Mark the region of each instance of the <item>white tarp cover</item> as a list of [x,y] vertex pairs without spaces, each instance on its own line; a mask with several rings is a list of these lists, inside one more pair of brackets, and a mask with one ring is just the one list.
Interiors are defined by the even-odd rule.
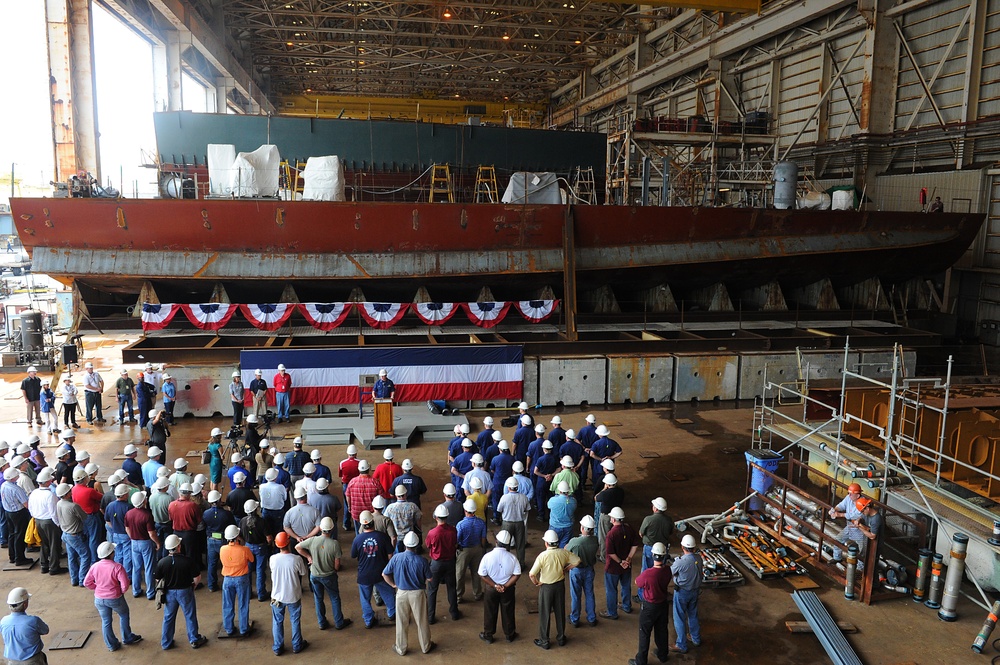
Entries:
[[278,192],[280,158],[277,146],[273,145],[264,145],[252,152],[242,152],[237,155],[232,165],[231,180],[231,187],[234,195],[238,197],[276,196]]
[[207,144],[207,161],[210,184],[210,194],[215,195],[228,195],[231,191],[231,170],[236,157],[235,145],[230,144]]
[[515,172],[511,177],[506,190],[502,198],[502,202],[518,204],[562,204],[562,198],[555,173],[547,172]]
[[852,210],[854,206],[854,202],[855,194],[853,190],[840,190],[832,192],[832,210]]
[[337,156],[321,156],[319,157],[309,157],[302,174],[304,181],[302,200],[335,201],[345,201],[345,181],[341,163]]
[[831,206],[831,196],[823,192],[809,192],[797,198],[797,208],[802,209],[829,210]]

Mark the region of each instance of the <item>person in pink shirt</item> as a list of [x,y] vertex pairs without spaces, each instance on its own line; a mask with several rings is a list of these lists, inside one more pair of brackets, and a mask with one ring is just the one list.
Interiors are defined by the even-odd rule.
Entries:
[[[132,632],[130,625],[130,616],[129,607],[125,598],[125,592],[130,588],[130,581],[124,566],[114,560],[115,545],[110,542],[102,542],[98,547],[98,562],[91,566],[84,580],[84,586],[95,592],[95,604],[102,621],[102,631],[105,643],[110,653],[120,649],[122,644],[129,645],[135,644],[142,640],[142,636]],[[118,613],[122,636],[121,642],[115,635],[112,624],[112,612]]]

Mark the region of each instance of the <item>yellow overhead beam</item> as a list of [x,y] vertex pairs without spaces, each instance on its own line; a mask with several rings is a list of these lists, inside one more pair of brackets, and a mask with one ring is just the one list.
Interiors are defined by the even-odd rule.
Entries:
[[528,126],[540,126],[547,104],[522,104],[487,102],[468,100],[337,96],[335,95],[284,95],[279,99],[278,110],[282,116],[361,119],[388,119],[456,124],[464,124],[474,117],[485,123],[523,127]]
[[762,0],[646,0],[638,3],[625,0],[605,0],[610,4],[636,4],[640,6],[661,7],[672,7],[698,9],[710,11],[759,13]]

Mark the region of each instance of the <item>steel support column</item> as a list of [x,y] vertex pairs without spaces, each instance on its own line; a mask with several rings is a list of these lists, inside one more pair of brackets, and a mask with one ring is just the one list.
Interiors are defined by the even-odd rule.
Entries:
[[[978,119],[979,115],[978,111],[982,76],[982,67],[987,15],[987,0],[972,0],[966,53],[967,63],[962,98],[962,122],[967,123]],[[974,141],[961,140],[959,144],[959,155],[956,161],[956,168],[960,169],[972,163]]]
[[229,92],[234,88],[234,80],[230,77],[218,77],[216,80],[216,90],[215,99],[216,113],[224,114],[228,112],[228,103]]
[[578,341],[576,318],[577,308],[575,238],[575,222],[572,206],[566,206],[563,234],[563,266],[564,288],[563,307],[566,325],[566,337],[568,341]]
[[[898,72],[898,44],[892,20],[885,13],[892,3],[888,0],[872,0],[871,7],[862,11],[869,25],[865,33],[864,66],[858,135],[871,135],[890,134],[893,128]],[[865,170],[855,169],[855,185],[863,189],[867,183],[875,184],[875,166],[869,158],[859,159]]]
[[50,109],[54,149],[55,181],[64,182],[79,171],[86,170],[101,180],[99,152],[98,127],[94,74],[92,20],[90,0],[47,0],[45,5],[50,89]]
[[170,31],[167,36],[167,41],[165,47],[165,68],[163,73],[166,75],[167,111],[183,111],[182,60],[182,53],[185,47],[184,39],[179,31]]

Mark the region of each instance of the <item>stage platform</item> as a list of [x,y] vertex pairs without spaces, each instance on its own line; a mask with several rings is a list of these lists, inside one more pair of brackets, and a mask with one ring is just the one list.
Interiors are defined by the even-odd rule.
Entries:
[[397,447],[405,449],[421,435],[424,441],[433,442],[450,441],[454,436],[454,426],[469,423],[466,415],[435,415],[424,406],[398,406],[393,409],[394,436],[374,437],[374,418],[370,405],[366,405],[364,415],[360,418],[355,414],[343,414],[305,417],[300,430],[306,447],[329,445],[347,445],[353,442],[369,450],[373,448]]

